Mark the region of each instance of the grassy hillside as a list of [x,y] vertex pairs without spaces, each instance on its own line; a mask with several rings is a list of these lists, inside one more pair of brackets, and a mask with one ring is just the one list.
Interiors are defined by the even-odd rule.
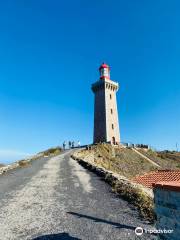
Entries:
[[153,170],[157,170],[158,168],[140,156],[131,149],[123,148],[113,148],[111,145],[107,144],[99,144],[95,146],[90,150],[84,150],[79,153],[79,156],[84,158],[90,161],[95,163],[99,166],[103,167],[108,170],[110,170],[114,172],[124,176],[130,179],[136,176],[136,175],[140,175]]
[[142,153],[158,164],[163,168],[161,169],[175,169],[180,168],[180,152],[170,151],[165,151],[157,152],[150,150],[146,151],[142,149],[140,150],[138,150]]
[[159,168],[155,166],[129,148],[115,148],[108,144],[97,144],[99,145],[93,146],[91,150],[83,150],[79,153],[79,157],[85,158],[87,160],[95,163],[99,166],[124,176],[130,179],[138,175],[142,175],[143,174],[154,170],[163,169],[175,169],[180,168],[180,153],[176,152],[165,151],[161,152],[155,152],[151,150],[145,151],[147,150],[140,149],[139,151],[156,163],[162,168]]

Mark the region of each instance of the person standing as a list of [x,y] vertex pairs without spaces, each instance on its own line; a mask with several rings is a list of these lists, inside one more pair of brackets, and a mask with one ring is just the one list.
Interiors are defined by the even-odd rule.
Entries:
[[63,148],[65,151],[66,147],[66,141],[64,141],[63,144]]
[[71,141],[69,141],[69,149],[71,149],[71,145],[72,145]]

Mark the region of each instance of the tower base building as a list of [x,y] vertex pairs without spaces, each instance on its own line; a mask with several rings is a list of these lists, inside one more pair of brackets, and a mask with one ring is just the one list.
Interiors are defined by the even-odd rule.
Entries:
[[115,81],[110,80],[110,67],[106,64],[103,63],[100,67],[99,69],[100,73],[100,79],[92,85],[92,90],[95,96],[94,103],[94,135],[93,139],[94,143],[105,142],[109,142],[112,144],[119,144],[120,142],[120,133],[119,129],[118,112],[117,108],[116,91],[117,93],[119,87],[118,83],[114,82]]

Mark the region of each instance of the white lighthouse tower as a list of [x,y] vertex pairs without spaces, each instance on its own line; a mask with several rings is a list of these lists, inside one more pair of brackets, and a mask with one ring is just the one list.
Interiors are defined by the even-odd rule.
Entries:
[[118,113],[117,109],[116,92],[117,92],[119,87],[118,83],[114,82],[115,81],[110,80],[110,68],[107,64],[103,63],[100,67],[99,69],[100,75],[100,79],[92,85],[92,91],[93,91],[95,95],[94,110],[94,143],[103,142],[109,142],[112,144],[116,144],[120,143],[120,135],[119,128]]

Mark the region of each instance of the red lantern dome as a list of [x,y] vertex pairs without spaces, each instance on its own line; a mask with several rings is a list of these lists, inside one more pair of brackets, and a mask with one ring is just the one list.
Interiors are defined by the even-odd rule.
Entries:
[[110,67],[106,64],[104,63],[103,62],[99,68],[100,74],[100,79],[110,79]]
[[103,68],[107,68],[110,69],[110,68],[106,63],[102,63],[100,67],[99,66],[99,70]]

